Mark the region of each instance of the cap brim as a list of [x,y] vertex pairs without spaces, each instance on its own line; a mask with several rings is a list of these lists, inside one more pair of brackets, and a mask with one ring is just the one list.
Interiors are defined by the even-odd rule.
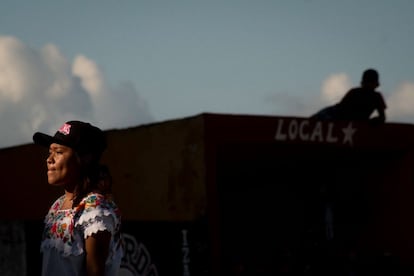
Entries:
[[49,135],[43,133],[37,132],[33,135],[33,139],[34,143],[42,146],[49,147],[52,143],[57,142],[55,138]]

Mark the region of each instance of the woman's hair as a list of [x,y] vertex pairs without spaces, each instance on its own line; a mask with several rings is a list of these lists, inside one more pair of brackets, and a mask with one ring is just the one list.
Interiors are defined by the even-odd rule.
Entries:
[[81,200],[88,194],[92,192],[96,192],[101,194],[105,196],[109,196],[112,191],[112,178],[108,167],[99,163],[99,157],[95,156],[85,155],[81,155],[77,154],[80,166],[80,180],[74,190],[74,206],[78,205]]
[[112,193],[112,177],[111,175],[108,167],[104,165],[100,165],[99,167],[98,176],[98,181],[97,186],[98,190],[102,192],[104,195],[108,195]]

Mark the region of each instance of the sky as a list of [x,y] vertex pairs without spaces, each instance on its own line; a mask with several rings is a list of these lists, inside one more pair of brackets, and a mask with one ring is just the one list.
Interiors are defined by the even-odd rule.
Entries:
[[359,85],[361,74],[367,67],[379,70],[381,84],[380,89],[387,103],[387,118],[389,122],[414,123],[414,72],[413,68],[414,30],[414,1],[408,0],[288,0],[122,0],[118,1],[62,0],[2,0],[0,14],[0,148],[30,143],[34,132],[39,131],[53,134],[64,121],[75,120],[88,121],[104,129],[124,128],[192,116],[207,112],[214,113],[306,117],[339,100],[351,87]]

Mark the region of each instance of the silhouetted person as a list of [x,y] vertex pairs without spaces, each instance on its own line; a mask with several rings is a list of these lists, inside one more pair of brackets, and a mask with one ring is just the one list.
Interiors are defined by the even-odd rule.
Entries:
[[[385,122],[386,118],[385,112],[386,106],[385,102],[381,93],[374,90],[380,85],[379,80],[379,75],[377,71],[373,69],[366,69],[363,73],[360,87],[353,88],[347,92],[340,102],[332,106],[326,107],[310,117],[312,118],[322,120],[353,120],[358,121],[365,120],[369,120],[373,122],[381,123]],[[374,111],[377,111],[378,115],[372,118],[371,117]]]

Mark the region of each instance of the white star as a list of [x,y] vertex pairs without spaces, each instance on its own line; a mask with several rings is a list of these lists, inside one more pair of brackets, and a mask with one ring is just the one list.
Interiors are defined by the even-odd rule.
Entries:
[[343,144],[347,143],[348,142],[352,147],[353,143],[353,136],[356,131],[356,129],[352,127],[352,122],[350,122],[346,128],[342,128],[342,130],[344,134]]

